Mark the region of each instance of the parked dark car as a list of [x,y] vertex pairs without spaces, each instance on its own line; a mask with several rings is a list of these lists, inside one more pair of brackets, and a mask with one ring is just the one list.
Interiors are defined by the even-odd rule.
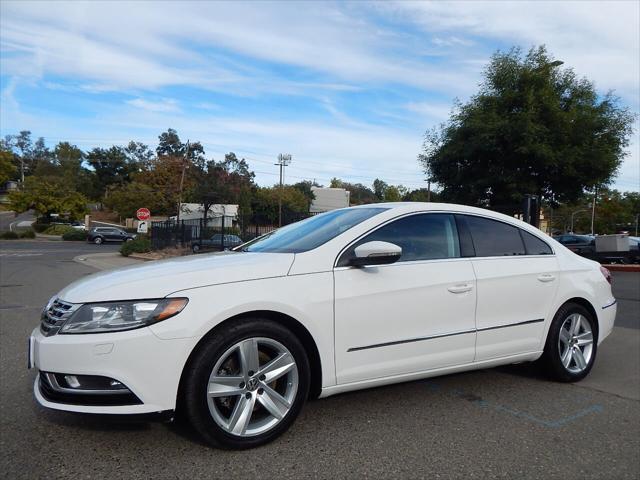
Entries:
[[555,237],[556,240],[574,252],[580,254],[591,253],[595,253],[595,237],[588,235],[565,234]]
[[129,241],[135,239],[137,235],[128,233],[118,228],[112,227],[93,227],[88,234],[87,241],[100,245],[105,242],[114,241],[120,241],[118,242]]
[[230,249],[243,243],[242,239],[236,235],[228,234],[224,235],[224,244],[223,241],[222,234],[215,234],[208,239],[196,240],[192,241],[192,250],[195,254],[204,249],[216,249],[220,250],[225,249]]

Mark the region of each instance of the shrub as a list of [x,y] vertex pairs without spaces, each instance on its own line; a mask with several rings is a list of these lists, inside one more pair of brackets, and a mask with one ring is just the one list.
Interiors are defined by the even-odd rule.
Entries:
[[25,231],[20,234],[20,238],[24,238],[33,239],[36,237],[34,230],[33,230],[30,229]]
[[75,229],[73,229],[66,232],[62,235],[62,239],[66,241],[83,241],[87,239],[87,232],[83,230]]
[[35,232],[42,233],[48,228],[50,227],[50,225],[45,223],[34,223],[33,222],[32,227],[35,231]]
[[53,225],[46,229],[43,233],[49,235],[62,235],[66,233],[67,232],[75,230],[73,227],[67,225],[63,225],[57,224],[59,225]]
[[7,231],[0,234],[0,239],[18,239],[19,237],[19,235],[15,232],[11,231]]
[[149,239],[142,236],[140,236],[133,240],[124,242],[120,248],[120,252],[124,257],[128,256],[132,253],[145,253],[151,251],[151,243]]

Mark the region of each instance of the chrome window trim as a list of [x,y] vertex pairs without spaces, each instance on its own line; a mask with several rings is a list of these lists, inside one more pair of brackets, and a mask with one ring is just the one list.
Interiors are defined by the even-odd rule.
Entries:
[[[362,267],[344,266],[337,265],[343,253],[360,240],[370,234],[392,222],[409,216],[434,213],[439,214],[446,214],[466,216],[473,216],[502,223],[520,230],[524,230],[519,226],[515,224],[491,217],[475,213],[460,212],[447,210],[424,210],[426,211],[411,212],[399,215],[388,220],[381,224],[377,225],[350,242],[340,250],[334,261],[333,269],[336,271],[353,268],[360,268]],[[547,258],[556,256],[555,249],[544,239],[538,234],[526,230],[524,231],[534,236],[547,245],[553,254],[519,255],[484,256],[458,257],[439,259],[432,259],[416,260],[404,262],[396,262],[392,264],[373,266],[378,268],[383,266],[388,267],[419,262],[449,261],[456,260],[474,260],[485,259],[508,258]],[[460,234],[456,228],[459,242]],[[523,239],[522,241],[526,253],[526,247]]]

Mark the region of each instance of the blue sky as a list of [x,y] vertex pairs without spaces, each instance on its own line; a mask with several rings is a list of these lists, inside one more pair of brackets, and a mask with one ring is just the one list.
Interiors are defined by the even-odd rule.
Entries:
[[[375,177],[414,188],[426,185],[417,159],[424,131],[446,119],[455,98],[465,100],[476,91],[483,67],[493,51],[519,45],[525,49],[543,42],[558,59],[593,81],[600,92],[614,90],[635,113],[640,109],[640,2],[524,2],[291,2],[68,2],[4,1],[0,4],[1,73],[0,135],[28,129],[51,145],[66,139],[84,149],[139,140],[154,146],[158,135],[169,127],[177,129],[181,138],[202,141],[208,156],[220,159],[230,150],[247,159],[263,186],[277,182],[277,169],[273,164],[279,152],[293,154],[293,161],[286,174],[288,180],[314,179],[326,185],[333,176],[370,185]],[[637,130],[614,186],[622,190],[640,190],[640,144]]]

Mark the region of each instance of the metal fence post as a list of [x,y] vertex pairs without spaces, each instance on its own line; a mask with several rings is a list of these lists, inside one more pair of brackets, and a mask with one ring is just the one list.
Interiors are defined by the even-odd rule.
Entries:
[[224,251],[225,243],[224,244],[225,234],[225,217],[224,212],[221,218],[221,251]]

